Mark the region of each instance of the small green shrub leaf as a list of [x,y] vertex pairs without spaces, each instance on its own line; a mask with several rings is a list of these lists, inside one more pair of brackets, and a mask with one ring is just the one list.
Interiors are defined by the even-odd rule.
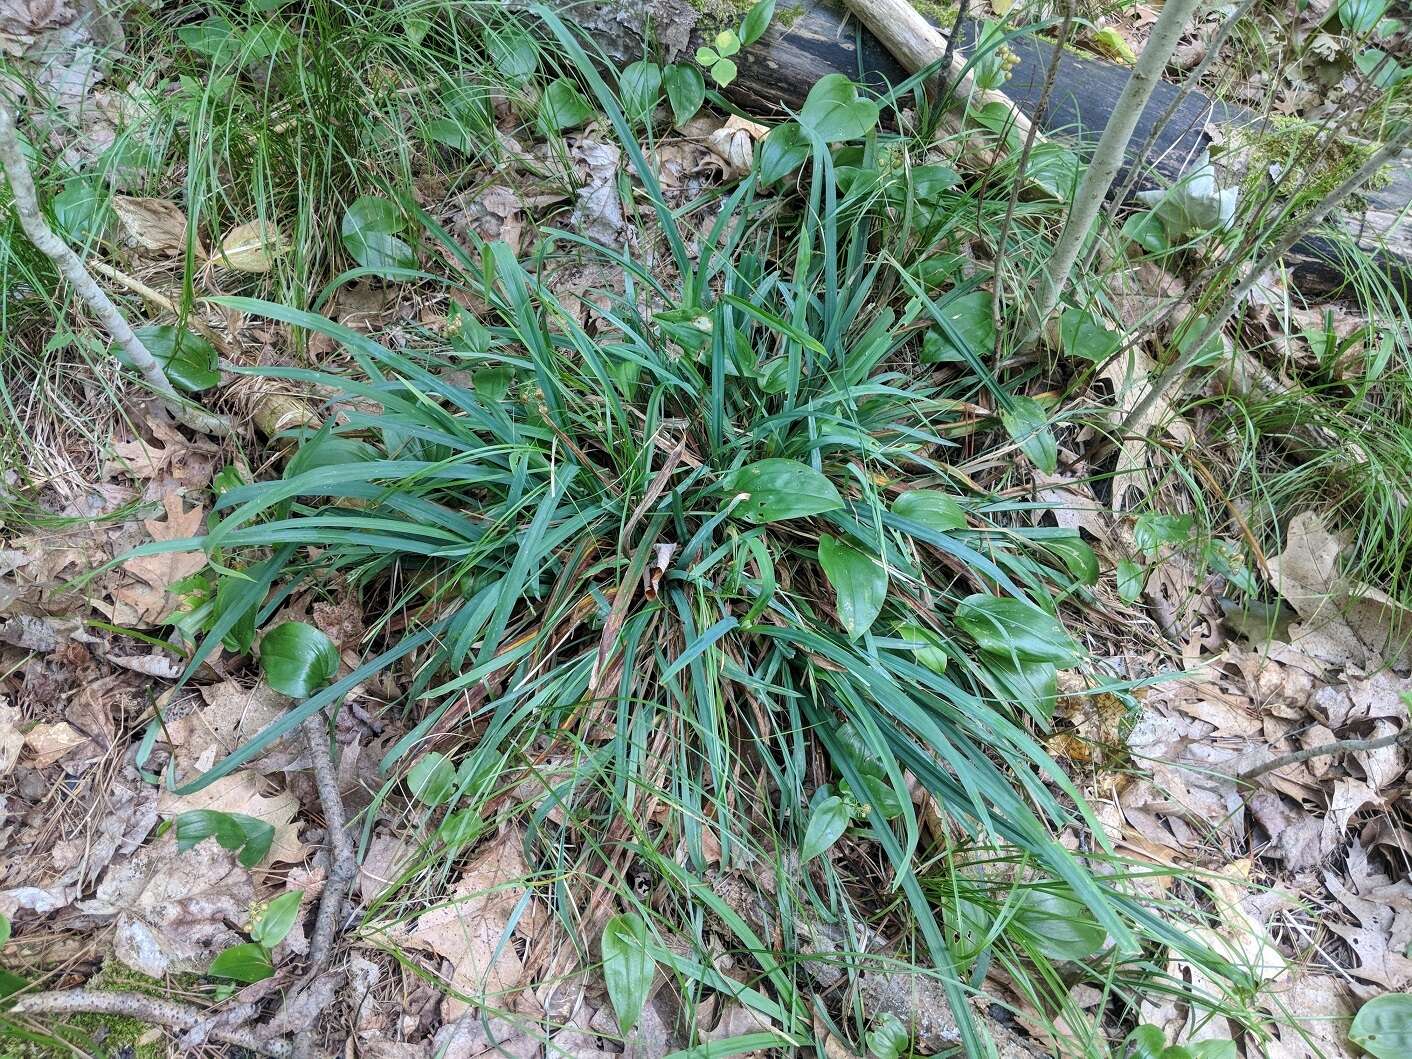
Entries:
[[1144,587],[1146,576],[1142,567],[1132,560],[1124,558],[1118,561],[1116,569],[1117,590],[1120,598],[1127,603],[1133,603],[1140,597]]
[[[134,333],[152,355],[163,367],[168,378],[176,388],[194,393],[212,388],[220,382],[216,350],[207,340],[183,328],[172,325],[147,325],[136,329]],[[114,344],[111,351],[119,361],[129,367],[136,367],[121,345]]]
[[704,102],[706,89],[704,77],[698,67],[684,63],[675,63],[666,67],[663,78],[675,125],[679,126],[684,124],[697,113]]
[[911,1036],[906,1026],[898,1016],[890,1012],[885,1012],[876,1021],[866,1036],[866,1042],[869,1054],[873,1059],[896,1059],[909,1053]]
[[1165,545],[1176,546],[1184,543],[1191,537],[1195,524],[1193,515],[1188,514],[1176,515],[1151,512],[1145,512],[1136,519],[1133,530],[1133,540],[1137,547],[1151,558]]
[[741,45],[748,46],[756,42],[765,32],[773,18],[775,7],[775,0],[759,0],[751,8],[742,22],[739,35]]
[[1078,659],[1080,650],[1057,619],[1026,600],[977,593],[961,601],[955,612],[956,623],[973,638],[982,651],[1002,657],[1014,657],[1023,661],[1048,662],[1062,666],[1073,665]]
[[411,247],[398,236],[403,227],[403,218],[396,204],[385,198],[374,196],[362,196],[354,201],[345,212],[341,226],[341,241],[349,254],[360,266],[371,269],[416,268],[416,259]]
[[661,68],[656,63],[637,61],[624,68],[619,79],[621,101],[626,114],[630,119],[644,123],[651,117],[661,95],[663,80]]
[[897,627],[895,634],[898,638],[910,642],[915,657],[918,663],[938,674],[944,673],[948,664],[948,657],[941,645],[940,638],[922,626],[908,623]]
[[1165,227],[1155,212],[1148,211],[1132,215],[1124,223],[1120,232],[1123,238],[1135,244],[1154,256],[1164,254],[1172,248],[1167,236]]
[[558,132],[580,126],[592,116],[593,110],[571,80],[561,77],[551,82],[545,89],[540,99],[539,116],[541,127],[547,132]]
[[826,75],[817,81],[809,93],[799,115],[799,123],[825,143],[832,143],[861,137],[876,125],[879,115],[878,106],[871,101],[859,98],[856,85],[844,75],[836,73]]
[[1087,311],[1076,307],[1064,309],[1060,319],[1061,346],[1066,355],[1076,357],[1096,363],[1103,363],[1118,351],[1122,344],[1121,336],[1105,327],[1099,319]]
[[378,451],[368,443],[336,434],[314,431],[304,438],[286,465],[283,477],[288,480],[312,470],[340,465],[374,460],[379,457]]
[[955,498],[937,490],[921,489],[907,491],[898,496],[891,506],[892,513],[941,533],[967,528],[966,512]]
[[203,840],[214,837],[223,848],[231,852],[239,851],[238,862],[248,869],[260,863],[271,849],[275,833],[273,826],[265,821],[243,814],[209,810],[192,810],[179,814],[174,820],[174,833],[179,851],[187,851]]
[[408,772],[407,781],[412,795],[424,804],[434,806],[443,804],[452,798],[455,792],[456,774],[454,765],[442,753],[431,751],[421,756]]
[[533,37],[515,24],[508,24],[496,29],[485,29],[483,39],[487,54],[498,71],[512,83],[524,84],[538,69],[538,52]]
[[251,933],[252,940],[266,949],[271,950],[288,935],[298,917],[303,896],[303,891],[288,891],[272,899],[253,927]]
[[251,942],[233,946],[218,954],[207,971],[212,976],[226,978],[245,983],[255,983],[271,977],[274,972],[272,961],[266,949],[257,943]]
[[1122,1059],[1160,1059],[1165,1046],[1165,1035],[1159,1027],[1151,1024],[1144,1024],[1135,1028],[1122,1043]]
[[845,832],[851,815],[846,802],[838,796],[831,796],[819,802],[811,812],[800,850],[801,862],[806,862],[822,854],[832,847]]
[[655,963],[648,946],[648,933],[646,925],[640,916],[634,913],[626,913],[614,917],[605,925],[601,940],[604,979],[622,1033],[628,1033],[636,1023],[647,1001],[655,972]]
[[[938,306],[940,314],[969,347],[969,351],[981,355],[988,355],[995,346],[996,332],[993,317],[993,295],[986,291],[975,291],[949,300]],[[959,349],[948,334],[939,328],[934,328],[924,337],[921,358],[924,363],[965,361],[966,350]]]
[[1403,1059],[1412,1054],[1412,993],[1388,993],[1370,1000],[1359,1009],[1349,1030],[1349,1039],[1375,1059]]
[[84,243],[103,239],[115,219],[115,214],[101,183],[96,178],[76,178],[65,183],[63,190],[50,201],[56,223],[71,240]]
[[710,66],[710,72],[713,79],[719,86],[725,87],[732,83],[738,74],[738,66],[731,58],[720,58]]
[[855,640],[869,630],[880,612],[887,594],[888,580],[886,569],[870,555],[826,533],[820,539],[818,550],[819,562],[836,595],[838,616],[850,640]]
[[275,690],[292,698],[300,699],[307,698],[329,683],[337,673],[340,659],[337,649],[328,636],[320,630],[304,622],[287,621],[266,633],[260,643],[260,664],[267,683]]
[[768,186],[797,170],[809,157],[810,151],[807,135],[798,123],[791,121],[776,126],[767,134],[761,143],[759,162],[760,179],[762,184]]
[[1057,468],[1057,444],[1049,426],[1049,419],[1043,405],[1029,397],[1014,397],[1011,408],[1002,413],[1001,420],[1006,430],[1022,451],[1041,471],[1051,475]]
[[756,523],[766,523],[809,516],[843,508],[843,501],[836,488],[825,476],[800,462],[786,459],[766,459],[742,467],[732,476],[728,488],[730,495],[747,494],[746,498],[735,508],[741,517]]
[[1077,185],[1081,168],[1079,156],[1073,151],[1054,142],[1043,142],[1033,145],[1025,175],[1028,180],[1056,200],[1067,201],[1072,195]]

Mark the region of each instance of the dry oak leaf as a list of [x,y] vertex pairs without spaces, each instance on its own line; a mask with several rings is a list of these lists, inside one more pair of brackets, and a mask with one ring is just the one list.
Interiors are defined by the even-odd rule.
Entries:
[[[264,728],[285,714],[290,706],[288,700],[263,683],[248,689],[235,681],[230,680],[220,683],[199,688],[206,706],[168,724],[178,767],[184,771],[199,768],[198,762],[223,757],[249,741]],[[287,734],[249,763],[256,771],[267,774],[291,767],[302,752],[299,740]]]
[[[149,255],[175,256],[185,251],[187,228],[187,215],[177,204],[165,199],[119,195],[112,198],[112,205],[117,218],[120,239],[123,245]],[[197,247],[198,256],[205,256],[198,240]]]
[[[174,816],[188,811],[205,810],[242,814],[260,820],[272,826],[275,832],[271,848],[261,864],[302,862],[307,854],[307,847],[300,841],[295,820],[300,808],[298,800],[286,790],[268,796],[261,792],[262,779],[251,770],[241,770],[219,779],[202,789],[186,796],[164,790],[158,802],[158,812],[163,816]],[[213,748],[194,766],[200,771],[206,771],[214,762],[215,752]]]
[[[139,587],[136,595],[121,596],[121,590],[114,591],[114,598],[131,604],[141,611],[142,620],[152,623],[158,622],[177,608],[179,601],[169,592],[170,586],[195,574],[205,567],[206,559],[200,549],[131,558],[122,563],[122,569],[138,578],[156,592],[147,592]],[[144,519],[143,525],[153,540],[158,542],[175,541],[200,535],[206,511],[200,504],[186,511],[179,496],[170,493],[163,497],[166,520]]]
[[21,718],[20,709],[0,699],[0,777],[7,775],[14,767],[25,744],[25,736],[18,728]]
[[238,866],[233,856],[214,842],[203,842],[184,852],[177,851],[175,836],[170,833],[129,860],[109,869],[92,900],[80,902],[78,908],[87,915],[116,916],[115,956],[128,967],[157,979],[170,972],[204,972],[218,952],[243,940],[226,923],[245,926],[254,891],[249,872]]
[[410,942],[434,952],[451,964],[449,987],[455,992],[443,1002],[443,1018],[448,1021],[458,1018],[473,1006],[460,997],[485,998],[486,1005],[501,1010],[508,1009],[524,975],[524,966],[511,936],[511,919],[526,890],[523,882],[529,873],[521,851],[521,835],[511,830],[493,840],[469,865],[447,901],[425,912],[411,933]]
[[54,723],[39,723],[24,734],[24,744],[30,751],[32,767],[43,768],[56,762],[72,751],[88,742],[88,738],[68,723],[63,721]]

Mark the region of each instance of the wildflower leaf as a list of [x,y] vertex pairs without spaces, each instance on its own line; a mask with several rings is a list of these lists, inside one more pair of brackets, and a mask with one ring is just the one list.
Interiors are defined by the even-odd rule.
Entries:
[[605,926],[601,940],[604,977],[621,1032],[628,1033],[638,1020],[646,1003],[655,971],[655,962],[648,948],[648,930],[642,918],[633,912],[614,916]]

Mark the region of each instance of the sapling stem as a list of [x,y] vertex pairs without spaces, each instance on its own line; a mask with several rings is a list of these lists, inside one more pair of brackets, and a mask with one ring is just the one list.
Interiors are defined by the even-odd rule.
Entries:
[[20,143],[15,114],[7,100],[0,99],[0,163],[9,182],[16,214],[27,237],[55,266],[64,280],[69,283],[124,352],[132,366],[141,374],[149,387],[170,409],[179,422],[199,432],[215,435],[225,435],[231,432],[230,423],[223,418],[194,407],[175,391],[163,368],[134,332],[117,306],[98,284],[76,253],[49,225],[42,212],[32,176]]
[[1183,379],[1195,364],[1208,344],[1219,335],[1225,324],[1236,312],[1254,286],[1298,241],[1315,228],[1346,199],[1361,187],[1412,141],[1412,123],[1408,123],[1316,206],[1301,223],[1290,227],[1247,272],[1219,309],[1207,319],[1205,327],[1169,367],[1159,373],[1146,392],[1118,427],[1117,436],[1124,436],[1132,431],[1134,424],[1141,423],[1154,404]]
[[1019,346],[1022,350],[1033,344],[1060,300],[1074,265],[1088,241],[1093,225],[1119,172],[1138,121],[1200,0],[1169,0],[1162,7],[1150,37],[1112,111],[1077,190],[1056,246],[1039,281],[1038,299]]

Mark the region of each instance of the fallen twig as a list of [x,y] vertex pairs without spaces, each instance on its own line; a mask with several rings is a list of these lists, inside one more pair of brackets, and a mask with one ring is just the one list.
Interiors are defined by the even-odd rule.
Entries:
[[176,392],[161,365],[136,335],[114,302],[96,282],[81,259],[49,225],[42,213],[34,183],[20,143],[14,112],[7,101],[0,99],[0,163],[9,182],[16,212],[26,236],[47,257],[93,312],[152,390],[168,405],[179,422],[202,433],[224,436],[232,431],[227,419],[195,407]]
[[1343,739],[1284,754],[1238,773],[1237,782],[1248,782],[1265,774],[1290,765],[1301,763],[1309,759],[1347,752],[1371,751],[1395,745],[1412,746],[1412,728],[1386,736],[1364,739]]
[[[80,989],[25,994],[14,1000],[7,1013],[13,1015],[93,1013],[125,1017],[175,1030],[189,1030],[208,1021],[208,1014],[193,1007],[140,994]],[[261,1040],[251,1031],[213,1026],[210,1031],[211,1037],[262,1055],[285,1059],[293,1054],[290,1044],[283,1039]]]

